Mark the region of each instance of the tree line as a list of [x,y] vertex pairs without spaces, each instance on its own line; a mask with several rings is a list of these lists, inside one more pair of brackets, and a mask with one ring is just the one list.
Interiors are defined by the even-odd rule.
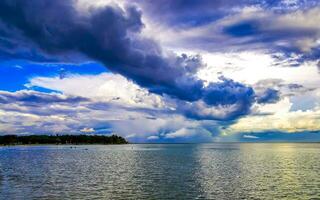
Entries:
[[115,135],[110,136],[92,135],[30,135],[26,136],[8,135],[3,135],[5,136],[0,136],[0,145],[16,145],[37,144],[126,144],[128,143],[123,137]]

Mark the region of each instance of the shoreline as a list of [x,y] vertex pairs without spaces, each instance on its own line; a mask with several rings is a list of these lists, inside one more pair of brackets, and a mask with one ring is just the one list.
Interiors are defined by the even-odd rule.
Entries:
[[93,135],[30,135],[26,136],[10,135],[3,135],[5,136],[0,136],[0,145],[13,145],[68,145],[88,145],[93,144],[91,145],[98,144],[102,145],[123,144],[128,144],[128,141],[124,138],[120,136],[114,135],[109,136]]

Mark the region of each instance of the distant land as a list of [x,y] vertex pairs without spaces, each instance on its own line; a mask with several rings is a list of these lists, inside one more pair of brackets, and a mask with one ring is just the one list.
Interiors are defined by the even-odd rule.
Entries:
[[77,144],[75,145],[82,144],[128,144],[128,140],[127,142],[123,137],[115,135],[110,136],[90,135],[30,135],[26,136],[8,135],[3,135],[5,136],[0,136],[0,145],[20,145],[43,144]]

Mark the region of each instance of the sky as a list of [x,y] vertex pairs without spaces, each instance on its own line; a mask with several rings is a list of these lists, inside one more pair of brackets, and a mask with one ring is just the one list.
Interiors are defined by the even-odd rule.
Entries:
[[21,135],[40,134],[80,134],[121,135],[131,142],[154,143],[241,142],[286,141],[315,142],[320,140],[320,2],[316,0],[267,0],[263,1],[253,0],[159,0],[155,1],[141,0],[54,0],[1,0],[0,5],[0,135],[13,134]]

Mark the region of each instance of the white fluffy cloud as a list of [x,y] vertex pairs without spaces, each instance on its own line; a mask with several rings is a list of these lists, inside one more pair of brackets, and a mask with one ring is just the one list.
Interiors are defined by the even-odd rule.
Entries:
[[[0,134],[60,134],[64,133],[73,134],[87,133],[100,134],[117,134],[126,138],[130,141],[139,142],[144,142],[149,140],[158,141],[169,139],[166,135],[184,128],[191,128],[195,134],[194,137],[185,137],[183,141],[195,142],[200,137],[202,142],[211,140],[211,135],[209,131],[205,132],[205,137],[200,135],[205,131],[202,127],[202,122],[188,119],[178,113],[172,112],[170,110],[161,97],[150,94],[136,85],[117,75],[109,74],[101,74],[99,75],[73,75],[64,79],[60,79],[56,77],[36,77],[30,80],[28,88],[39,87],[54,90],[63,93],[44,93],[31,90],[26,90],[14,92],[8,92],[0,91],[0,122],[4,124],[0,129]],[[79,88],[78,84],[84,84],[84,87]]]
[[[80,131],[92,129],[86,127],[104,126],[101,124],[108,124],[111,132],[122,135],[134,141],[144,141],[148,140],[157,141],[160,139],[167,139],[171,140],[175,139],[188,138],[193,141],[196,138],[201,138],[207,141],[211,140],[213,135],[217,134],[222,125],[213,121],[211,125],[215,127],[215,131],[209,131],[203,128],[203,122],[186,119],[180,112],[184,114],[188,111],[197,112],[197,116],[219,116],[223,117],[226,113],[230,113],[231,107],[209,107],[200,102],[195,102],[189,105],[174,102],[167,98],[152,94],[143,89],[119,75],[107,73],[96,75],[71,75],[63,79],[56,77],[35,77],[29,80],[28,87],[41,87],[59,91],[66,95],[73,95],[85,97],[97,102],[94,106],[83,105],[77,108],[78,112],[75,122],[84,124],[85,127],[79,128]],[[256,91],[259,91],[270,87],[281,91],[281,100],[276,103],[261,105],[257,104],[252,107],[252,115],[244,117],[229,125],[221,131],[222,135],[228,135],[240,132],[249,132],[254,131],[258,132],[276,130],[287,132],[319,130],[319,114],[317,108],[318,104],[316,103],[320,98],[319,90],[311,88],[315,86],[318,80],[313,71],[303,71],[302,68],[291,68],[293,71],[298,70],[294,76],[298,77],[298,73],[310,73],[309,80],[304,79],[298,84],[290,84],[290,80],[295,80],[297,79],[289,76],[279,76],[279,79],[269,79],[272,75],[258,78],[261,81],[250,80],[249,75],[247,82],[252,84]],[[230,71],[226,70],[225,73],[236,78],[237,73],[246,73],[246,63],[251,63],[253,68],[255,67],[251,62],[253,57],[249,54],[244,54],[229,60],[239,64],[239,68]],[[303,101],[293,100],[301,95],[314,96],[314,104],[311,110],[298,110],[307,105],[302,105]],[[262,56],[256,55],[258,60],[265,60],[265,65],[258,65],[264,71],[272,66],[272,59]],[[203,79],[208,78],[208,82],[214,81],[203,71],[198,75]],[[226,65],[224,59],[231,57],[228,55],[225,57],[221,57],[220,62]],[[300,83],[306,84],[309,87],[303,87]],[[210,73],[210,69],[205,69],[206,73]],[[310,68],[315,69],[315,66],[309,66]],[[180,111],[171,113],[167,111]],[[281,68],[273,68],[281,71]],[[60,107],[63,105],[56,105],[55,107]],[[80,110],[86,110],[84,113]]]
[[95,132],[94,128],[88,128],[86,127],[80,130],[80,131],[84,133],[91,133]]
[[292,111],[293,102],[292,104],[289,97],[285,97],[280,101],[274,104],[259,106],[256,109],[257,114],[244,117],[240,119],[235,123],[231,125],[223,131],[222,135],[228,135],[238,133],[263,132],[272,131],[276,131],[292,133],[308,131],[316,131],[320,130],[320,107],[317,106],[310,110],[298,110]]
[[290,83],[301,84],[307,87],[317,87],[320,83],[320,79],[317,65],[317,61],[306,62],[298,67],[292,67],[290,60],[279,62],[280,61],[272,56],[272,55],[260,52],[247,52],[235,53],[207,53],[203,54],[203,59],[208,65],[199,72],[199,77],[209,82],[216,81],[218,76],[222,74],[234,80],[252,85],[264,79],[278,79],[282,80],[286,83]]
[[30,88],[35,86],[38,87],[48,88],[54,90],[56,90],[68,95],[73,95],[91,98],[102,101],[110,102],[135,106],[142,107],[153,107],[160,108],[164,106],[163,102],[159,96],[151,94],[145,89],[141,88],[132,82],[128,80],[122,76],[110,73],[104,73],[97,75],[78,75],[74,74],[69,76],[62,79],[58,77],[36,77],[32,78],[28,84],[25,85]]

